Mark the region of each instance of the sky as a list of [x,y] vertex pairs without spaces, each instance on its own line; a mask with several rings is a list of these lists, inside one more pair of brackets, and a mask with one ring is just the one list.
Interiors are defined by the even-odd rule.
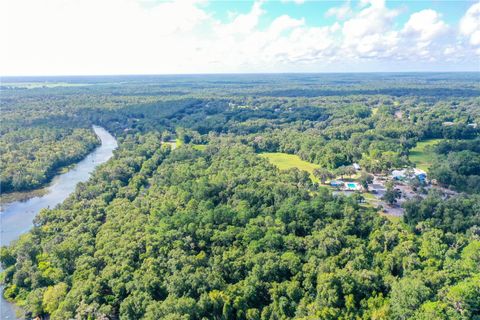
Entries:
[[209,73],[335,72],[464,71],[480,71],[480,2],[467,0],[396,1],[370,0],[347,1],[301,0],[210,1],[205,0],[0,0],[0,76],[41,75],[178,74]]

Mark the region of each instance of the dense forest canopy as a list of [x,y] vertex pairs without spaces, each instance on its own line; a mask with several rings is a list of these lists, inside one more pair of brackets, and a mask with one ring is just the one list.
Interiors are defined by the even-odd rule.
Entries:
[[[480,153],[479,146],[480,89],[478,73],[384,74],[170,76],[9,78],[2,82],[2,119],[0,143],[2,154],[2,192],[35,188],[47,182],[54,170],[82,158],[99,143],[90,127],[99,124],[117,136],[120,145],[113,158],[96,170],[89,182],[79,184],[74,194],[57,208],[43,210],[35,220],[33,229],[11,245],[1,249],[2,279],[5,286],[4,296],[22,306],[28,315],[66,319],[480,319]],[[357,174],[349,168],[355,163],[363,168],[359,178],[368,188],[373,176],[387,177],[393,169],[416,167],[413,152],[423,143],[430,162],[426,171],[439,187],[429,189],[417,180],[418,194],[405,202],[402,220],[380,214],[378,208],[365,201],[366,194],[357,191],[348,196],[312,181],[309,173],[297,169],[279,170],[259,153],[292,154],[320,168],[315,171],[320,181]],[[386,193],[395,201],[395,190],[388,184]]]

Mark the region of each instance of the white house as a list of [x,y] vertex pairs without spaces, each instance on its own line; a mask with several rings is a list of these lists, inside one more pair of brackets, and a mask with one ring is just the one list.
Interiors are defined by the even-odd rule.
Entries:
[[[403,180],[406,178],[410,178],[414,176],[418,178],[419,180],[423,181],[425,180],[427,176],[426,172],[422,170],[417,168],[412,168],[414,169],[409,169],[393,170],[391,174],[391,177],[396,180]],[[414,174],[413,175],[409,174],[409,170],[410,171]]]

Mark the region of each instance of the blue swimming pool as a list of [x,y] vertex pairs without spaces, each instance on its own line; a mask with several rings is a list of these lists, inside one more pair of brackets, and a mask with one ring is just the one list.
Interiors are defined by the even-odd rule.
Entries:
[[353,189],[357,188],[357,184],[353,183],[347,183],[348,188]]

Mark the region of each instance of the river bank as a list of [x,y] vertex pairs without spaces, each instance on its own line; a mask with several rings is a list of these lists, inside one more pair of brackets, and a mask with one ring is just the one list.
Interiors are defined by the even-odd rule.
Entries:
[[[76,185],[80,182],[87,181],[96,167],[106,162],[113,156],[113,152],[118,146],[116,139],[102,127],[93,126],[94,131],[101,141],[101,145],[66,172],[56,176],[48,186],[39,194],[31,194],[34,196],[26,200],[20,200],[8,203],[2,206],[0,213],[0,245],[7,245],[12,241],[16,240],[22,234],[26,232],[32,227],[34,218],[41,209],[46,208],[52,208],[64,201],[75,189]],[[0,319],[17,319],[13,305],[3,298],[3,287],[0,305]]]

